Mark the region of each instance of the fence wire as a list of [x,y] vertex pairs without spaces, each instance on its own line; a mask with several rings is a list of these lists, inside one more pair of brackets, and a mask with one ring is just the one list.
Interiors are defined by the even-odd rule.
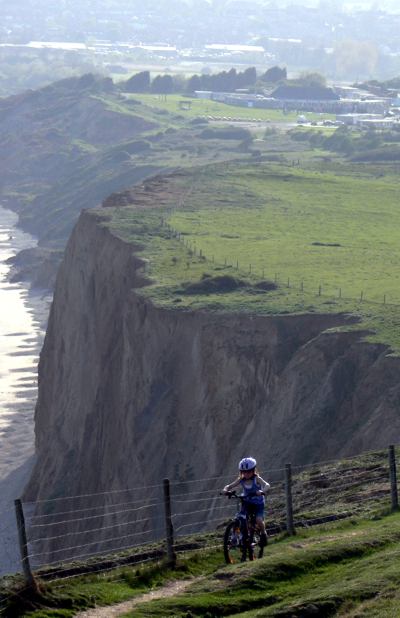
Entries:
[[[39,577],[63,580],[90,574],[108,573],[130,564],[135,565],[157,560],[166,555],[163,483],[128,489],[84,494],[24,503],[27,537],[27,556]],[[331,460],[292,467],[292,486],[294,526],[305,527],[351,516],[388,503],[391,489],[387,453],[372,451],[337,461]],[[170,482],[172,522],[175,539],[175,550],[178,555],[215,548],[222,548],[222,537],[224,528],[237,512],[238,505],[220,494],[221,489],[233,476],[224,475]],[[265,478],[273,480],[266,498],[266,527],[269,535],[278,534],[286,529],[286,505],[285,468],[277,468],[261,474]],[[0,599],[0,612],[6,600]]]

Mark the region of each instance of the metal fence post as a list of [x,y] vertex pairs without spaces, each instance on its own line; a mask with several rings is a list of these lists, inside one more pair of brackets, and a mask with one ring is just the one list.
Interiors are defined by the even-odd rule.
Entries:
[[397,511],[399,507],[398,498],[397,481],[396,462],[396,458],[395,449],[394,445],[389,445],[389,465],[390,473],[391,495],[391,511]]
[[165,522],[166,528],[166,538],[167,550],[168,564],[173,567],[176,565],[176,555],[174,549],[174,540],[172,519],[171,510],[170,487],[169,479],[163,479],[164,499]]
[[33,575],[30,564],[28,552],[25,521],[21,499],[14,500],[15,508],[17,526],[21,560],[24,576],[27,586],[37,592],[38,592],[38,588],[37,583]]
[[294,525],[293,516],[292,491],[292,481],[291,464],[285,464],[285,482],[286,504],[286,521],[287,531],[289,535],[295,535],[296,533]]

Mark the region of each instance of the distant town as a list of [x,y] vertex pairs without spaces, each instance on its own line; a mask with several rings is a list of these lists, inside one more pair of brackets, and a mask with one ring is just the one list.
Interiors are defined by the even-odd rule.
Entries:
[[[282,3],[251,0],[239,2],[215,1],[163,0],[142,2],[123,0],[99,0],[82,4],[74,0],[55,3],[3,0],[0,9],[0,56],[2,63],[1,82],[16,91],[19,78],[30,87],[39,85],[51,66],[56,78],[78,73],[81,69],[100,69],[111,75],[130,75],[138,66],[177,72],[209,72],[225,67],[255,66],[259,71],[275,64],[287,66],[290,74],[311,70],[320,72],[330,80],[354,82],[369,79],[387,79],[400,74],[400,13],[390,13],[380,8],[366,9],[357,3],[323,1],[317,6],[303,6],[298,3],[283,7]],[[23,74],[28,62],[29,70]],[[34,83],[35,74],[39,81]]]

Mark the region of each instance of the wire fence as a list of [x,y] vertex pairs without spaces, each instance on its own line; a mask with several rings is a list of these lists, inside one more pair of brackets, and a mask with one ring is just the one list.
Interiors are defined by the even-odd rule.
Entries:
[[[168,543],[172,539],[174,555],[221,547],[224,528],[236,513],[236,506],[219,492],[233,477],[224,475],[168,482],[168,510],[166,506],[165,483],[127,489],[91,493],[23,503],[23,526],[26,537],[25,547],[21,547],[24,568],[28,564],[34,577],[53,580],[77,577],[89,573],[100,574],[131,565],[137,565],[160,560],[168,556]],[[278,468],[259,472],[272,484],[266,500],[266,527],[269,536],[292,529],[288,518],[292,517],[293,529],[364,514],[388,507],[396,508],[394,493],[397,488],[394,451],[393,446],[387,451],[368,452],[356,457],[291,467]],[[172,537],[165,534],[171,525]],[[170,521],[165,517],[169,508]]]
[[394,307],[400,306],[400,293],[387,292],[379,295],[371,293],[367,283],[359,287],[359,292],[355,293],[354,285],[328,282],[324,281],[316,282],[296,275],[274,271],[270,271],[267,267],[252,263],[245,263],[237,257],[227,256],[222,261],[216,259],[214,255],[207,255],[196,239],[190,239],[184,234],[173,227],[163,218],[161,222],[172,238],[184,245],[189,257],[195,257],[215,267],[235,272],[244,278],[251,276],[261,282],[267,281],[273,286],[282,290],[290,289],[303,295],[308,294],[329,299],[346,302],[368,304],[381,306]]
[[[46,501],[30,505],[26,512],[26,527],[28,534],[28,552],[27,557],[35,571],[48,567],[88,559],[96,556],[113,554],[161,540],[164,532],[163,509],[162,495],[160,491],[161,485],[130,489],[123,492],[106,492],[69,497],[64,500]],[[121,502],[121,494],[125,498]]]

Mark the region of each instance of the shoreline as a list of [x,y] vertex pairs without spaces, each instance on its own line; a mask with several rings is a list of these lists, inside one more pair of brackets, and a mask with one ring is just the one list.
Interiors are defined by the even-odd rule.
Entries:
[[28,282],[11,283],[12,266],[8,261],[22,250],[35,247],[37,243],[35,238],[18,228],[18,216],[12,211],[0,205],[0,300],[2,307],[0,322],[0,543],[2,550],[0,557],[0,576],[16,572],[21,570],[13,501],[21,495],[30,475],[34,460],[34,412],[37,396],[37,363],[43,343],[51,299],[51,295],[47,291],[31,290]]

